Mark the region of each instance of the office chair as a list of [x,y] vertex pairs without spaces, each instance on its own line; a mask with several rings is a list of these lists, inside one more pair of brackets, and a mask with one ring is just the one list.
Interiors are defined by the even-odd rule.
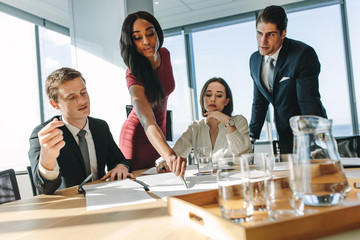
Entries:
[[12,168],[7,170],[3,171],[0,172],[0,204],[9,202],[21,199],[19,190],[16,177],[15,172]]
[[272,143],[272,147],[273,153],[275,156],[279,154],[280,152],[279,145],[279,141],[277,140],[273,140]]
[[[335,138],[338,150],[340,157],[344,157],[353,158],[360,157],[360,135],[353,135],[355,136],[351,136],[335,137]],[[280,152],[279,150],[278,141],[274,140],[273,143],[273,150],[274,154],[276,154]]]
[[[173,141],[173,137],[172,120],[172,112],[171,110],[167,110],[166,117],[166,136],[165,136],[167,141]],[[126,111],[127,117],[128,117],[133,107],[132,105],[126,105]]]
[[350,157],[348,158],[360,157],[360,135],[352,135],[354,136],[335,137],[335,139],[337,143],[338,150],[340,157]]
[[27,170],[31,185],[32,188],[33,196],[36,196],[37,195],[37,191],[35,185],[32,172],[31,167],[32,166],[27,166]]

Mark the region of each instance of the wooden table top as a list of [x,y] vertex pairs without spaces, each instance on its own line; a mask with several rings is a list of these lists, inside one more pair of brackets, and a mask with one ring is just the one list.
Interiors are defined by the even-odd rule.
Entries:
[[[83,194],[78,194],[76,186],[58,191],[53,195],[41,195],[0,205],[0,239],[64,239],[68,240],[73,239],[192,239],[203,240],[209,238],[194,229],[175,219],[170,216],[167,211],[167,204],[163,200],[158,199],[154,202],[128,206],[123,206],[91,211],[86,211],[86,200]],[[360,225],[358,230],[348,232],[328,237],[323,239],[360,239]],[[360,177],[360,168],[355,169],[346,169],[347,175]],[[135,174],[140,175],[142,171],[136,171]]]

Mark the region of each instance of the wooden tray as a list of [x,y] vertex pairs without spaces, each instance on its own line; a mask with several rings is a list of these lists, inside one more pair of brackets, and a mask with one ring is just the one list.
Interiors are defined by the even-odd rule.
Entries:
[[168,198],[168,210],[169,214],[213,239],[242,239],[246,240],[265,239],[308,239],[321,237],[355,229],[360,227],[360,189],[354,189],[354,183],[360,182],[360,178],[348,178],[349,185],[351,186],[351,190],[342,204],[332,207],[305,207],[305,216],[293,217],[276,221],[271,221],[268,216],[266,211],[260,212],[256,211],[251,222],[236,224],[222,218],[218,204],[218,192],[216,190],[173,197]]

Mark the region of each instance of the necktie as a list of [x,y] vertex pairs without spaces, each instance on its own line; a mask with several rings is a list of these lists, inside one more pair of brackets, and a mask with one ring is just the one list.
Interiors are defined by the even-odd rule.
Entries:
[[274,59],[270,57],[267,59],[268,67],[267,76],[268,80],[268,84],[270,92],[271,94],[273,91],[273,83],[274,71],[274,67],[273,63]]
[[84,161],[86,169],[86,172],[87,176],[90,175],[91,171],[90,164],[90,160],[88,148],[86,139],[85,138],[86,130],[80,130],[78,134],[77,135],[79,138],[79,145]]

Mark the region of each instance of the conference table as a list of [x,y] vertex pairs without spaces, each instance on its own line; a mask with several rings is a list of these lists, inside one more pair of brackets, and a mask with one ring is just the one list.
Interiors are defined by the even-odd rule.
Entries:
[[[77,192],[77,186],[57,191],[54,195],[40,195],[0,205],[0,239],[63,239],[69,240],[72,239],[121,239],[194,239],[201,240],[210,238],[168,214],[167,207],[167,203],[161,199],[157,199],[153,202],[134,205],[122,206],[91,211],[87,211],[85,196]],[[360,225],[358,229],[322,238],[325,239],[360,239]],[[356,177],[360,177],[360,168],[345,169],[347,176]],[[140,176],[144,170],[134,171],[135,176]]]

